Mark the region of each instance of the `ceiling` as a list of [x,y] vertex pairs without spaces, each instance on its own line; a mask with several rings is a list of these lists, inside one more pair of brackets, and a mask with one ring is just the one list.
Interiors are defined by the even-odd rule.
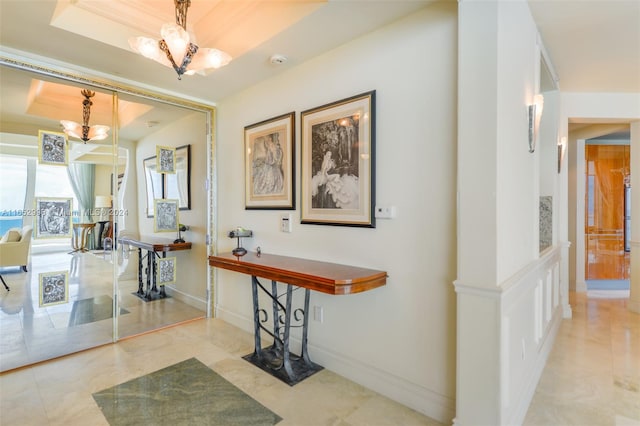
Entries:
[[[230,64],[207,75],[185,76],[179,81],[175,72],[135,53],[128,46],[128,37],[143,35],[158,39],[161,23],[176,21],[173,0],[0,0],[0,47],[9,53],[13,49],[110,76],[115,79],[209,104],[213,104],[246,88],[428,5],[434,0],[193,0],[188,11],[187,24],[197,36],[200,47],[213,47],[226,51],[234,58]],[[640,1],[611,0],[528,0],[562,91],[593,92],[640,92]],[[34,89],[35,82],[2,70],[2,121],[15,123],[34,100],[34,93],[46,93]],[[152,129],[146,123],[163,120],[163,105],[148,103],[140,109],[130,106],[130,127],[121,129],[120,136],[134,140]],[[55,117],[44,115],[41,119],[56,120],[66,118],[81,122],[81,103],[80,86],[72,87],[70,94],[63,96],[52,82],[41,87],[56,95]],[[106,124],[98,106],[99,92],[95,100],[90,124]],[[273,64],[269,59],[275,54],[284,55],[287,60],[281,64]],[[13,78],[15,85],[11,90],[3,88]],[[158,112],[155,119],[151,111]]]

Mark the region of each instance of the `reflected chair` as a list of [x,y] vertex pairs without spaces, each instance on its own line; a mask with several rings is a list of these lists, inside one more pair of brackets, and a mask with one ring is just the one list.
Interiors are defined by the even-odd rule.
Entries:
[[[27,266],[29,262],[32,232],[33,230],[32,226],[24,226],[22,229],[18,228],[13,228],[7,231],[0,241],[0,267],[5,267],[18,266],[22,268],[24,272],[27,272]],[[0,274],[0,278],[6,289],[9,290],[9,288]]]

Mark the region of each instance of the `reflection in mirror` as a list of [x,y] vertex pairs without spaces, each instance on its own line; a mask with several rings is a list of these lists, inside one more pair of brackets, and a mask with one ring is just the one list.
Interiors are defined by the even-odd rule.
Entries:
[[[95,207],[96,198],[110,193],[110,177],[120,160],[113,155],[115,143],[111,133],[105,140],[86,142],[64,136],[59,120],[83,122],[83,89],[97,92],[92,98],[90,125],[97,123],[112,126],[113,92],[3,66],[0,70],[1,123],[0,150],[0,236],[17,234],[15,243],[8,237],[1,243],[0,273],[10,289],[0,294],[0,370],[4,371],[114,341],[113,324],[114,265],[97,252],[97,223],[100,219]],[[43,133],[60,135],[60,156],[44,158],[43,139],[38,136]],[[9,253],[20,252],[20,256],[5,255]],[[21,244],[26,250],[17,249]]]
[[[0,65],[0,214],[1,236],[7,235],[0,247],[18,253],[10,244],[27,242],[29,251],[26,260],[0,256],[0,273],[9,290],[0,287],[0,372],[111,342],[118,339],[204,316],[208,313],[207,271],[205,238],[208,231],[207,212],[209,198],[205,189],[191,203],[191,208],[179,217],[190,229],[182,235],[192,248],[175,254],[177,273],[175,282],[163,288],[166,298],[150,301],[141,299],[138,294],[140,280],[155,277],[152,268],[139,275],[139,253],[136,248],[117,243],[123,236],[147,242],[154,237],[152,218],[147,218],[144,210],[147,203],[143,160],[154,154],[156,145],[179,146],[190,145],[197,160],[190,165],[203,181],[208,174],[207,156],[211,110],[201,106],[187,107],[142,94],[118,93],[69,80],[54,72],[43,75],[29,67],[18,69],[4,64]],[[82,122],[82,89],[93,90],[90,124],[108,124],[112,131],[106,140],[85,142],[68,138],[68,165],[45,165],[38,162],[38,135],[40,130],[61,132],[60,119]],[[47,197],[71,200],[72,234],[34,238],[34,230],[37,217],[36,200]],[[17,242],[9,242],[15,238],[7,232],[13,228],[19,233]],[[152,258],[164,255],[156,252]]]
[[146,190],[146,213],[147,217],[154,217],[154,199],[163,199],[163,184],[162,177],[163,175],[157,172],[156,157],[150,157],[143,160],[143,164]]
[[172,174],[165,174],[164,186],[163,187],[164,198],[175,199],[179,199],[179,206],[180,210],[189,210],[191,205],[190,202],[190,192],[191,188],[190,179],[190,144],[176,148],[176,165],[175,163],[176,172]]

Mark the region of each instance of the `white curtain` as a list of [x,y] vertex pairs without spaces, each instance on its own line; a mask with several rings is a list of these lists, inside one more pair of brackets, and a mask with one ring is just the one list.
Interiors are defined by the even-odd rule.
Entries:
[[68,170],[69,179],[77,199],[80,205],[79,210],[80,215],[79,220],[82,223],[92,222],[91,212],[93,212],[95,195],[95,164],[74,163],[69,165]]

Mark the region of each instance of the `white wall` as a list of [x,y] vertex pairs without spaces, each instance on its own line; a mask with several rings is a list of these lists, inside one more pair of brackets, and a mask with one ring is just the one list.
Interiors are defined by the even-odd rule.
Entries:
[[194,113],[163,127],[157,132],[138,141],[136,153],[138,192],[138,228],[141,236],[153,236],[172,239],[178,238],[176,233],[154,233],[153,218],[146,218],[146,192],[143,167],[141,165],[144,158],[155,156],[157,145],[175,147],[191,144],[191,210],[179,210],[179,222],[189,226],[190,230],[182,234],[185,240],[192,242],[192,250],[171,252],[167,255],[176,256],[178,270],[177,283],[167,287],[167,292],[178,299],[201,309],[206,310],[207,267],[207,248],[205,242],[207,227],[207,194],[204,183],[207,178],[207,162],[206,125],[204,113]]
[[[245,247],[253,251],[259,245],[264,252],[387,270],[389,277],[386,286],[368,292],[345,296],[332,296],[313,292],[310,304],[324,307],[324,323],[310,322],[309,346],[312,359],[325,367],[443,422],[451,421],[454,409],[455,379],[455,303],[452,285],[456,266],[455,236],[456,104],[456,3],[432,5],[402,20],[314,59],[219,103],[217,116],[218,216],[218,252],[230,251],[236,241],[227,238],[228,231],[238,226],[252,229],[256,237],[244,240]],[[296,111],[296,140],[299,141],[299,117],[301,111],[364,92],[376,89],[376,190],[377,204],[397,206],[397,219],[378,221],[375,229],[299,224],[299,207],[294,214],[293,233],[279,233],[280,211],[244,210],[244,170],[243,127],[291,111]],[[250,277],[221,270],[216,272],[216,315],[248,331],[253,331]],[[295,173],[299,176],[300,146],[298,141]],[[296,183],[296,205],[300,205],[299,177]]]
[[556,244],[539,257],[538,227],[540,186],[544,186],[544,194],[556,194],[560,179],[542,180],[540,174],[556,171],[556,156],[544,154],[555,148],[557,141],[551,134],[558,126],[558,110],[552,106],[544,118],[548,120],[535,152],[529,153],[527,108],[539,90],[541,49],[537,30],[526,1],[469,1],[459,2],[458,180],[459,201],[458,276],[455,285],[458,299],[456,425],[486,425],[521,424],[552,345],[562,313],[560,306],[560,273],[561,251]]

